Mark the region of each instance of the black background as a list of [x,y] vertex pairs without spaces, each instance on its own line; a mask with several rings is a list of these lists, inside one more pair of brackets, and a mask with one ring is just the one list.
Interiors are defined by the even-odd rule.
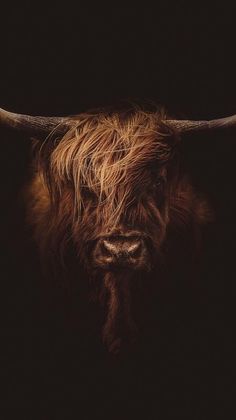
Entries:
[[[136,418],[139,413],[142,418],[184,418],[209,419],[212,415],[216,418],[229,418],[234,398],[235,353],[234,349],[235,299],[235,187],[236,146],[234,133],[196,136],[191,143],[184,141],[182,149],[186,164],[197,186],[208,195],[215,210],[216,220],[210,230],[212,238],[205,256],[203,278],[206,282],[209,297],[196,335],[194,329],[170,332],[163,350],[156,354],[154,366],[147,358],[141,362],[132,357],[123,364],[100,364],[100,358],[77,356],[73,346],[56,337],[43,338],[37,331],[38,275],[26,261],[33,257],[21,237],[21,209],[19,191],[28,177],[30,160],[30,141],[23,136],[1,129],[1,169],[2,251],[3,342],[6,346],[6,362],[3,376],[9,384],[8,391],[3,407],[19,408],[33,419],[70,418],[95,418],[100,415],[111,418]],[[173,2],[156,2],[155,8],[142,3],[131,6],[110,3],[110,7],[79,3],[76,9],[65,3],[43,8],[38,4],[7,6],[2,14],[1,57],[1,107],[12,111],[37,115],[63,115],[80,112],[95,106],[110,104],[122,99],[148,99],[163,104],[173,113],[195,119],[207,119],[236,114],[235,7],[226,7],[223,2],[209,8],[183,1]]]

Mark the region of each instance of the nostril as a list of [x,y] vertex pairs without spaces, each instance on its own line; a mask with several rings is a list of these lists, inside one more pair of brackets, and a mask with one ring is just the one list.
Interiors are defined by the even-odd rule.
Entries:
[[127,253],[131,256],[137,256],[139,254],[141,247],[141,242],[139,241],[128,245],[127,249]]
[[105,239],[102,243],[102,247],[105,252],[110,255],[111,254],[116,254],[117,252],[117,246],[114,244],[106,240]]

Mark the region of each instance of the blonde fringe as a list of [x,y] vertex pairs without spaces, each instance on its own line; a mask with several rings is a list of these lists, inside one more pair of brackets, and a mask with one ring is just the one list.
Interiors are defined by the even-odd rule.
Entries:
[[93,115],[85,114],[80,115],[74,126],[60,141],[51,154],[50,171],[57,186],[57,190],[61,191],[65,182],[70,182],[73,186],[75,194],[74,209],[74,216],[78,221],[86,205],[84,191],[88,191],[96,197],[96,206],[102,208],[102,217],[113,224],[117,223],[128,204],[132,203],[132,192],[134,185],[142,181],[141,177],[146,166],[155,160],[159,160],[162,163],[166,162],[170,157],[173,146],[168,140],[173,134],[160,119],[164,117],[159,113],[150,113],[135,109],[136,111],[124,119],[117,113],[110,114],[100,113]]

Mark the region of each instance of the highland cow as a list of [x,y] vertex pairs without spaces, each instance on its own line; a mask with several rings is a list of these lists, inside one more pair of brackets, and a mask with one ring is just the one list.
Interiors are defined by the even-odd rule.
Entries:
[[153,272],[161,273],[161,266],[173,263],[168,254],[179,255],[180,248],[186,251],[185,258],[195,255],[199,246],[202,228],[211,218],[211,212],[206,199],[195,190],[188,176],[180,165],[179,146],[182,134],[187,135],[196,131],[236,126],[236,116],[212,121],[195,121],[171,120],[163,110],[145,111],[141,108],[135,106],[125,110],[103,109],[69,117],[32,117],[1,111],[1,123],[28,132],[29,136],[38,139],[34,146],[34,176],[26,190],[27,205],[29,220],[33,228],[34,237],[40,251],[42,262],[53,260],[55,266],[65,265],[69,249],[73,248],[75,258],[87,273],[91,287],[91,296],[102,304],[106,313],[102,330],[103,341],[111,352],[117,352],[124,345],[131,344],[136,337],[142,312],[141,307],[145,294],[152,293],[148,280]]

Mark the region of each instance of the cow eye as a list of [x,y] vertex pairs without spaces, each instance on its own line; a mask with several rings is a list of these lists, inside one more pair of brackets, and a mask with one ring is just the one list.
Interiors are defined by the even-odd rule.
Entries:
[[156,177],[155,181],[153,183],[153,188],[157,189],[158,188],[162,187],[164,183],[164,178],[161,176],[157,177]]
[[163,182],[163,178],[161,177],[157,177],[156,181],[155,182],[156,186],[158,186],[162,184]]

